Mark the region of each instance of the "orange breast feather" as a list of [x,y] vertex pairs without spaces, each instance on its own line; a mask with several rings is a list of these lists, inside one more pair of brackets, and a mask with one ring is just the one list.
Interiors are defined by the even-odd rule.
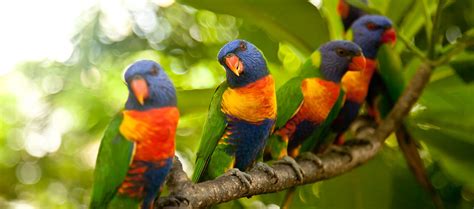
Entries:
[[123,111],[123,120],[120,127],[120,131],[123,136],[129,140],[135,142],[135,149],[134,160],[154,161],[168,158],[174,156],[175,148],[175,134],[179,116],[179,110],[175,107],[164,107],[143,111],[127,110]]
[[376,68],[376,61],[370,59],[366,59],[366,67],[363,71],[359,72],[355,72],[351,71],[347,72],[343,77],[341,82],[346,95],[347,100],[352,101],[359,103],[363,103],[367,94],[370,81],[374,72]]
[[260,122],[266,119],[274,119],[276,116],[276,95],[274,81],[270,74],[248,85],[237,88],[228,88],[223,94],[222,98],[221,109],[225,114],[230,115],[249,122]]
[[317,78],[309,78],[303,80],[301,87],[304,99],[298,114],[303,118],[318,124],[323,122],[327,117],[337,100],[339,95],[340,89],[339,84],[329,81],[324,80]]

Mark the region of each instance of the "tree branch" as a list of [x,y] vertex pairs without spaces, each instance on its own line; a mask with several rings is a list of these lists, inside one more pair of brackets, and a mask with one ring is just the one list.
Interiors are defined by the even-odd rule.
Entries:
[[[376,129],[374,122],[364,118],[360,118],[353,124],[352,128],[355,132],[356,139],[366,139],[364,140],[356,140],[355,143],[348,141],[344,146],[348,150],[351,155],[342,155],[336,152],[331,152],[321,155],[322,167],[317,167],[313,162],[305,160],[297,160],[305,175],[304,182],[298,182],[295,174],[292,168],[286,165],[279,164],[272,166],[279,180],[276,183],[264,172],[257,170],[252,170],[247,173],[251,175],[251,187],[247,190],[237,177],[233,176],[223,176],[213,180],[195,184],[191,182],[183,171],[180,162],[176,159],[168,180],[168,185],[171,191],[170,196],[160,198],[158,204],[158,208],[202,208],[244,197],[281,191],[297,185],[308,184],[327,179],[343,174],[365,163],[376,155],[381,148],[385,139],[395,130],[400,126],[404,118],[408,113],[421,95],[422,91],[428,82],[431,74],[431,66],[427,64],[422,64],[414,76],[407,88],[398,101],[386,119]],[[180,201],[185,197],[188,202]]]

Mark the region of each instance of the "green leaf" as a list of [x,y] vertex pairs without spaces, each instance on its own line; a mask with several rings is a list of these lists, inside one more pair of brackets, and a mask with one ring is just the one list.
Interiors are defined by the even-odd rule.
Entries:
[[[424,6],[422,1],[415,1],[415,3],[410,6],[408,11],[401,14],[403,18],[398,21],[393,23],[399,26],[398,29],[398,33],[403,34],[407,39],[411,41],[420,30],[424,25],[425,27],[426,19],[424,18],[420,18],[420,14],[425,14],[427,11],[431,16],[436,8],[436,4],[432,1],[426,5],[429,7],[427,8]],[[397,44],[396,49],[399,53],[406,47],[402,44]]]
[[429,84],[412,113],[408,120],[410,133],[417,139],[424,141],[431,152],[432,150],[435,158],[441,161],[443,168],[451,175],[457,179],[473,187],[474,183],[473,175],[474,177],[474,152],[474,107],[474,100],[471,93],[474,92],[474,84],[465,85],[458,76],[451,72],[452,76],[446,76]]
[[457,74],[462,78],[464,82],[469,83],[473,81],[474,81],[474,70],[473,72],[474,66],[474,53],[469,53],[465,52],[457,56],[450,62],[450,66],[455,70],[456,74]]
[[338,1],[323,1],[323,6],[321,10],[323,15],[326,19],[328,23],[328,29],[330,33],[331,40],[339,40],[343,39],[344,29],[341,19],[337,11]]
[[413,0],[391,0],[388,5],[387,9],[385,12],[385,16],[389,17],[393,22],[394,24],[398,24],[399,22],[405,15],[414,5],[417,1]]
[[318,9],[313,5],[307,1],[303,0],[259,0],[261,1],[245,0],[222,1],[220,0],[181,0],[181,2],[200,9],[204,9],[219,13],[227,14],[242,18],[246,21],[260,27],[277,40],[281,42],[288,42],[294,46],[303,53],[308,55],[323,43],[329,40],[329,33],[325,22],[319,13]]

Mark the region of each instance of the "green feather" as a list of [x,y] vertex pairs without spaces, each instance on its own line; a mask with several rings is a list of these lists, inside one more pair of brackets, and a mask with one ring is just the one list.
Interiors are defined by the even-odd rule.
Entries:
[[[300,72],[299,76],[291,79],[278,89],[277,94],[277,117],[275,130],[282,128],[297,112],[300,106],[303,101],[303,96],[301,88],[302,81],[307,78],[323,78],[319,68],[321,61],[321,56],[319,51],[314,51],[310,57],[303,65]],[[269,153],[273,159],[277,159],[280,154],[285,149],[287,149],[287,144],[276,135],[272,135],[269,139],[265,151],[268,155]]]
[[224,81],[216,90],[213,96],[209,107],[208,114],[203,130],[203,133],[200,141],[200,145],[197,154],[194,173],[192,179],[195,183],[202,179],[204,172],[206,169],[219,140],[222,136],[227,125],[226,119],[224,114],[221,110],[221,102],[224,91],[228,88],[228,84]]
[[291,118],[296,112],[301,104],[303,100],[303,95],[301,89],[301,85],[304,78],[302,77],[296,77],[291,79],[278,89],[276,94],[277,96],[277,117],[275,125],[276,130],[282,128]]
[[276,130],[277,130],[285,125],[297,111],[303,100],[303,95],[301,89],[302,81],[306,78],[323,78],[319,68],[321,61],[321,56],[319,50],[312,53],[309,59],[305,62],[301,68],[300,75],[292,79],[291,79],[278,89],[277,94],[277,110],[278,116],[276,122]]
[[105,209],[109,203],[115,196],[119,187],[125,178],[132,158],[133,142],[125,139],[119,132],[119,128],[123,118],[121,113],[114,117],[106,130],[99,149],[94,176],[94,182],[90,207],[92,209]]
[[406,85],[402,70],[402,65],[400,57],[396,52],[386,45],[382,45],[378,51],[377,58],[379,65],[378,71],[383,81],[384,85],[386,85],[391,101],[397,101],[399,97],[400,97],[404,90]]

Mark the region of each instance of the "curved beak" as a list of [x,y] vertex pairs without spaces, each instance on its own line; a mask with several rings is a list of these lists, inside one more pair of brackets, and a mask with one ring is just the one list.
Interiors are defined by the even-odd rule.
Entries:
[[130,83],[132,91],[135,96],[140,104],[143,105],[146,98],[147,99],[149,96],[149,92],[148,85],[145,79],[141,76],[137,75],[138,76],[133,77]]
[[351,62],[348,69],[350,71],[361,71],[365,69],[366,65],[366,61],[365,57],[361,54],[359,55],[355,55],[357,56],[352,57]]
[[225,57],[225,63],[227,66],[235,75],[240,76],[244,69],[244,65],[243,64],[240,60],[235,54],[231,53]]
[[384,43],[388,43],[392,46],[394,46],[396,41],[396,34],[394,29],[392,28],[388,28],[390,29],[385,30],[383,34],[382,33],[381,42]]

